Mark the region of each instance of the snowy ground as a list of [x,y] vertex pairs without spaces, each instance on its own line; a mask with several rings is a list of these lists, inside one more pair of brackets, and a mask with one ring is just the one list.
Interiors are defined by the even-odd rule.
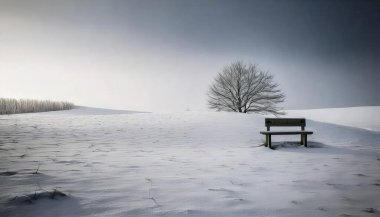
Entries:
[[[75,110],[34,114],[0,116],[0,216],[181,216],[287,216],[291,217],[318,216],[380,216],[380,131],[378,111],[370,120],[374,127],[371,131],[353,127],[342,126],[308,120],[306,129],[315,131],[308,148],[298,146],[299,136],[273,136],[276,151],[261,146],[265,138],[258,132],[264,129],[264,117],[256,115],[206,112],[160,113],[136,113],[79,108]],[[11,199],[43,190],[57,189],[69,196],[53,199],[39,199],[30,204]],[[325,110],[325,116],[330,115],[331,110]],[[39,168],[38,173],[32,174]]]

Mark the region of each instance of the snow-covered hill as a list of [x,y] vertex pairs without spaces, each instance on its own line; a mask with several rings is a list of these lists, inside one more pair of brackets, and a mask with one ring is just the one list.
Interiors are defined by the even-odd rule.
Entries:
[[98,108],[79,106],[75,106],[74,108],[69,110],[54,111],[37,113],[34,114],[43,115],[113,115],[126,114],[141,113],[143,112],[124,110],[106,109],[102,108]]
[[287,116],[298,116],[305,117],[317,121],[348,126],[361,128],[374,131],[380,131],[380,106],[371,106],[367,107],[360,107],[338,108],[319,109],[301,110],[287,110]]
[[[298,145],[299,136],[273,136],[275,151],[261,146],[265,138],[258,132],[264,129],[264,116],[231,113],[197,112],[169,113],[165,114],[151,113],[109,112],[103,113],[99,110],[80,108],[78,110],[5,116],[0,116],[0,216],[171,216],[285,216],[293,217],[316,216],[379,216],[380,204],[380,133],[361,129],[307,120],[307,129],[313,131],[308,148]],[[69,196],[50,198],[55,189]]]

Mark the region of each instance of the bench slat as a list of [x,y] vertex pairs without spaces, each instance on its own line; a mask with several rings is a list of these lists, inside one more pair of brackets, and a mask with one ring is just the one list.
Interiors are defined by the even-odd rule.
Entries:
[[307,134],[313,134],[313,132],[311,131],[260,131],[261,134],[268,135],[290,135]]
[[265,125],[266,127],[279,126],[301,126],[305,127],[306,123],[305,118],[265,118]]

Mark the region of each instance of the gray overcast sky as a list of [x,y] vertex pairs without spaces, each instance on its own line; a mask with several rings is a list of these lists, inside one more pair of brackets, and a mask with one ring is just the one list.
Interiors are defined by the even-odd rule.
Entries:
[[225,65],[237,60],[256,63],[263,69],[271,72],[287,96],[285,108],[312,108],[380,105],[380,1],[205,1],[201,0],[181,1],[143,1],[30,1],[0,1],[0,96],[5,97],[68,100],[80,105],[150,111],[161,111],[206,110],[206,91],[214,76]]

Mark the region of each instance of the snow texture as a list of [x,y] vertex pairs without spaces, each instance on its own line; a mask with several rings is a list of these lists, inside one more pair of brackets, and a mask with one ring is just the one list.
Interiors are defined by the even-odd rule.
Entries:
[[[275,151],[262,146],[264,139],[258,132],[264,129],[264,116],[233,113],[201,112],[166,113],[139,113],[79,108],[74,110],[33,114],[8,115],[0,117],[0,216],[56,216],[209,216],[213,217],[228,216],[286,216],[290,217],[319,216],[380,216],[380,133],[355,127],[363,127],[360,118],[356,119],[359,126],[349,127],[307,120],[307,130],[313,130],[308,149],[299,145],[300,136],[273,136]],[[367,123],[379,130],[378,116],[374,115]],[[27,203],[21,202],[37,194],[45,196]],[[333,117],[334,109],[325,109],[325,116]],[[51,197],[52,192],[61,192],[65,197]],[[350,126],[355,125],[355,119],[350,119]],[[345,120],[333,119],[342,125]],[[369,108],[362,108],[364,114]]]

